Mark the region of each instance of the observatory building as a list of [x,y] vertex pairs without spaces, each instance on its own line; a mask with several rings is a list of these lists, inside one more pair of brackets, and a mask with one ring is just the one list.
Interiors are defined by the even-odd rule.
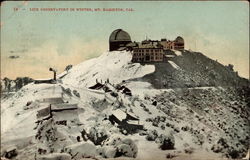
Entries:
[[177,50],[184,50],[184,39],[182,37],[178,36],[174,41],[174,49]]
[[125,48],[128,43],[131,43],[131,38],[129,34],[121,29],[116,29],[118,30],[114,30],[111,34],[109,38],[109,51],[119,50],[121,48]]
[[141,42],[132,42],[131,39],[130,35],[125,31],[121,29],[115,29],[111,34],[109,38],[109,51],[121,51],[123,50],[132,51],[132,62],[140,62],[144,63],[155,62],[162,62],[167,61],[173,57],[175,56],[174,51],[176,50],[181,52],[185,50],[185,46],[184,40],[183,38],[179,36],[174,40],[169,40],[165,38],[163,38],[160,40],[153,40],[147,39]]

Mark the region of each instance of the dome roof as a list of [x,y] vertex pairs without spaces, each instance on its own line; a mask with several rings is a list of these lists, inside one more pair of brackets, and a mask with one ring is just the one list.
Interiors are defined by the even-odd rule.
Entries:
[[115,41],[131,41],[130,35],[126,32],[121,29],[116,29],[118,30],[114,30],[111,34],[109,38],[109,41],[112,41],[110,42]]
[[182,37],[179,36],[174,40],[179,43],[184,43],[184,39]]

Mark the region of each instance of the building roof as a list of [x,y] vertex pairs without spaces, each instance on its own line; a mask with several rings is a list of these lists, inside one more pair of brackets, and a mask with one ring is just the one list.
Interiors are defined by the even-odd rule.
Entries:
[[51,105],[51,110],[54,111],[69,110],[71,110],[78,109],[78,108],[77,104],[70,104],[66,103],[63,103],[59,104],[55,104]]
[[136,42],[131,42],[125,45],[128,47],[135,47],[139,44]]
[[38,100],[38,102],[43,103],[55,104],[60,103],[64,103],[63,99],[60,95],[60,97],[55,97],[45,98]]
[[110,43],[111,42],[120,41],[129,41],[130,43],[131,40],[130,35],[126,32],[121,29],[116,29],[118,30],[114,30],[111,34],[109,38]]
[[91,89],[96,89],[96,90],[100,89],[104,87],[104,85],[98,82],[99,83],[97,83],[94,85],[88,88]]
[[121,121],[126,119],[129,120],[139,120],[139,118],[137,116],[130,112],[126,112],[120,109],[115,109],[117,110],[113,110],[112,113],[117,119]]
[[125,119],[126,119],[127,114],[123,111],[120,109],[115,109],[117,110],[113,110],[112,113],[117,119],[121,121]]
[[6,150],[6,152],[8,152],[16,150],[18,148],[15,146],[9,146]]
[[147,43],[143,43],[139,44],[139,47],[137,48],[162,48],[162,45],[158,42],[151,42]]

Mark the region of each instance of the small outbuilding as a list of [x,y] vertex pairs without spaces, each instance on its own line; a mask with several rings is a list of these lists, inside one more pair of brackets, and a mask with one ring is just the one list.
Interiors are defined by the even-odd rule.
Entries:
[[[78,108],[77,104],[61,103],[40,103],[42,109],[38,110],[37,113],[37,118],[38,122],[52,118],[58,125],[66,125],[71,122],[79,123],[78,112]],[[58,101],[56,102],[61,102],[58,98]],[[52,102],[54,101],[50,101],[48,102]],[[48,100],[47,98],[46,100]]]
[[115,88],[119,91],[120,91],[126,95],[132,96],[131,90],[128,88],[124,86],[118,86]]
[[115,122],[118,126],[118,128],[126,130],[129,133],[133,133],[139,130],[141,130],[143,129],[143,125],[139,124],[139,118],[131,113],[126,112],[120,109],[119,109],[112,111],[112,113],[109,117],[110,122],[113,124],[115,124]]

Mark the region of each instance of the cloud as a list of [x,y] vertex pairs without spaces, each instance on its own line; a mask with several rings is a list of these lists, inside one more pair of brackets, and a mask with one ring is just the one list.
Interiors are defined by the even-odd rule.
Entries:
[[20,50],[14,50],[8,51],[11,53],[23,53],[28,52],[28,49],[22,49]]
[[[15,62],[6,60],[2,61],[1,67],[2,69],[2,76],[6,76],[10,78],[14,78],[18,76],[28,76],[34,78],[46,78],[52,76],[50,71],[48,71],[50,67],[57,69],[59,73],[63,71],[66,66],[70,64],[75,65],[84,61],[91,58],[96,57],[103,53],[103,52],[107,50],[108,43],[104,43],[103,41],[99,40],[84,41],[80,38],[76,37],[71,37],[67,42],[63,44],[59,41],[51,40],[47,41],[38,47],[31,48],[24,54],[20,60]],[[62,49],[64,53],[61,53]],[[9,70],[11,67],[11,71]]]
[[17,56],[13,55],[8,57],[11,59],[17,59],[21,57],[19,56]]

